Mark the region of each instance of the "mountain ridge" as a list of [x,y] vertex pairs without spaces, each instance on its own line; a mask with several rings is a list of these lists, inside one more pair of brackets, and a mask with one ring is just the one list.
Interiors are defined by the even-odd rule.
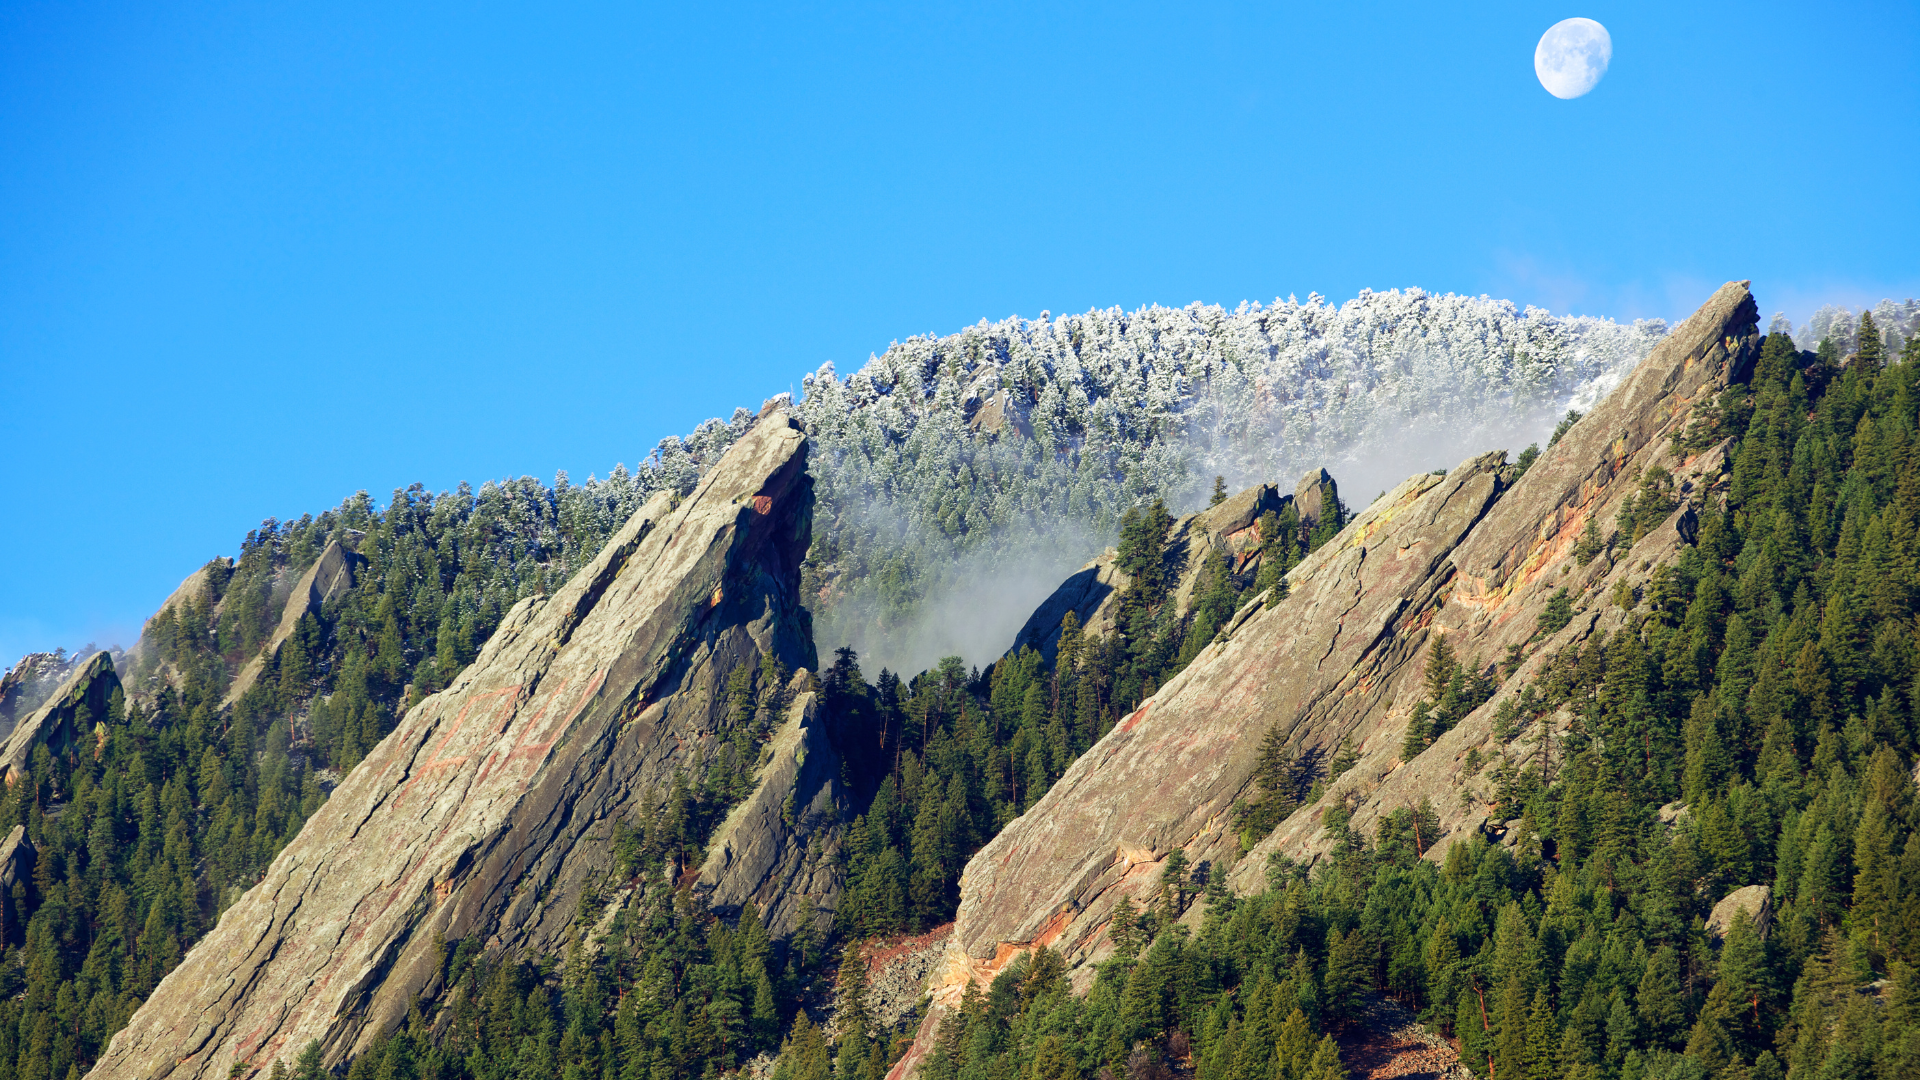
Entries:
[[[1330,791],[1338,799],[1359,798],[1350,819],[1363,826],[1395,795],[1398,745],[1381,745],[1403,725],[1416,661],[1452,611],[1464,609],[1463,620],[1509,624],[1544,607],[1540,588],[1514,594],[1571,551],[1586,504],[1688,418],[1692,405],[1744,375],[1757,351],[1757,308],[1744,281],[1725,285],[1599,405],[1517,478],[1501,450],[1479,456],[1444,477],[1416,476],[1361,513],[1342,533],[1288,572],[1289,595],[1212,645],[1075,762],[1032,810],[1003,829],[968,863],[946,970],[910,1062],[918,1062],[945,1011],[957,1007],[965,987],[989,982],[1014,959],[1042,946],[1060,953],[1083,990],[1092,976],[1090,965],[1113,954],[1108,919],[1123,896],[1149,903],[1172,853],[1201,868],[1226,860],[1236,892],[1264,887],[1266,854],[1311,855],[1331,845],[1318,805],[1301,808],[1241,859],[1229,809],[1249,794],[1259,762],[1254,733],[1274,724],[1293,751],[1331,753],[1342,738],[1357,738],[1363,757]],[[1469,732],[1484,732],[1491,709],[1484,705],[1416,761],[1448,757]],[[1441,857],[1466,816],[1450,799],[1441,820],[1448,833],[1425,844],[1429,856]],[[1437,797],[1457,780],[1458,768],[1437,764],[1422,791]],[[1462,562],[1481,573],[1458,605],[1449,598]]]
[[[113,1040],[90,1076],[248,1075],[318,1039],[328,1063],[343,1061],[404,1021],[416,998],[439,989],[443,960],[434,942],[478,936],[496,950],[564,950],[576,896],[612,864],[600,821],[657,813],[676,757],[717,755],[727,671],[756,668],[763,653],[808,666],[812,645],[794,593],[810,501],[803,436],[778,412],[759,421],[684,501],[656,494],[581,573],[550,599],[521,601],[456,684],[414,706],[241,899],[165,980]],[[738,906],[745,899],[720,893],[713,902]]]
[[[1849,354],[1796,352],[1782,330],[1762,340],[1749,287],[1730,282],[1597,405],[1562,422],[1544,450],[1479,452],[1452,470],[1417,474],[1354,514],[1317,467],[1289,495],[1260,483],[1183,516],[1145,492],[1118,521],[1119,540],[1029,614],[997,578],[981,600],[1027,621],[984,671],[952,658],[910,679],[864,676],[854,649],[814,672],[812,498],[765,495],[782,539],[625,570],[665,529],[757,529],[756,467],[770,438],[792,443],[780,484],[812,484],[835,437],[768,409],[720,427],[684,476],[614,527],[612,488],[556,498],[529,482],[437,498],[418,491],[256,531],[237,560],[215,560],[182,583],[128,654],[41,662],[8,676],[5,708],[39,699],[49,672],[78,673],[9,741],[3,926],[29,988],[0,1002],[0,1053],[52,1074],[96,1060],[143,1075],[177,1044],[195,1046],[175,1070],[400,1071],[453,1079],[532,1046],[573,1069],[730,1070],[777,1048],[782,1080],[813,1080],[819,1053],[848,1076],[955,1075],[969,1029],[1019,1032],[1025,1048],[1085,1079],[1102,1068],[1218,1070],[1234,1039],[1169,998],[1163,1027],[1133,997],[1167,963],[1201,963],[1226,993],[1207,1008],[1241,1022],[1252,969],[1218,935],[1274,933],[1298,1013],[1319,1078],[1341,1053],[1323,1034],[1369,1013],[1352,995],[1391,990],[1503,1075],[1516,1067],[1526,986],[1459,997],[1457,979],[1484,975],[1475,942],[1561,932],[1570,879],[1663,860],[1698,884],[1661,902],[1709,921],[1704,944],[1672,936],[1637,969],[1653,980],[1670,953],[1716,988],[1716,953],[1747,948],[1736,906],[1782,936],[1779,971],[1799,971],[1822,924],[1796,864],[1810,820],[1854,836],[1845,801],[1871,796],[1896,846],[1912,825],[1889,779],[1912,759],[1898,622],[1911,529],[1894,465],[1912,441],[1915,355],[1895,362],[1864,319]],[[420,751],[472,696],[519,684],[500,739],[556,710],[545,691],[604,668],[635,688],[583,698],[530,797],[499,789],[499,770]],[[881,1012],[862,1018],[860,975],[833,954],[870,936],[925,935],[958,914],[917,1039],[888,1027],[911,1014],[891,973]],[[1017,382],[955,397],[958,367],[932,378],[923,436],[959,419],[978,444],[1027,453],[1050,429]],[[1764,1074],[1756,1031],[1807,1029],[1719,1015],[1703,989],[1684,991],[1692,1057],[1723,1080],[1708,1038]],[[294,863],[337,868],[291,890],[316,927],[331,910],[366,947],[316,953],[298,921],[256,918]],[[419,812],[496,838],[442,852],[386,818]],[[88,1004],[82,1022],[41,1042],[6,1043],[9,1031],[49,1015],[58,993]],[[1484,878],[1521,905],[1464,914],[1457,889]],[[1903,930],[1856,961],[1900,986]],[[188,1001],[223,962],[258,992]],[[822,979],[838,983],[830,1048],[810,1026]],[[1442,894],[1455,939],[1403,921]],[[1867,913],[1906,902],[1864,876],[1850,887]],[[264,925],[280,966],[233,944]],[[718,483],[735,525],[700,515]],[[1749,676],[1757,619],[1771,660]],[[1729,816],[1753,854],[1726,854]]]

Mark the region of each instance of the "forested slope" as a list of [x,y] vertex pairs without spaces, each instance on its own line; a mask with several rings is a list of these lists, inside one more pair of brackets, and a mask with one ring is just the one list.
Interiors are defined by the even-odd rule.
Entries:
[[[825,644],[848,644],[892,666],[915,670],[948,653],[995,655],[1047,589],[1111,539],[1125,508],[1160,498],[1177,514],[1201,506],[1213,476],[1224,476],[1235,489],[1325,466],[1363,500],[1415,469],[1446,466],[1493,445],[1521,446],[1541,438],[1567,408],[1587,406],[1645,354],[1666,328],[1659,321],[1623,326],[1601,319],[1556,316],[1507,302],[1414,290],[1364,293],[1338,306],[1318,296],[1263,305],[1158,307],[976,325],[958,334],[901,341],[844,378],[827,366],[805,380],[801,413],[820,452],[821,505],[809,580]],[[1008,592],[1023,576],[1042,581],[1030,597]],[[980,609],[1006,607],[1003,626]]]
[[[1276,857],[1267,868],[1269,891],[1243,898],[1170,872],[1155,906],[1117,921],[1118,950],[1083,998],[1069,994],[1061,961],[1046,949],[1010,966],[942,1026],[925,1075],[1083,1076],[1168,1062],[1206,1078],[1339,1076],[1317,1034],[1348,1021],[1368,993],[1394,994],[1461,1041],[1463,1060],[1480,1075],[1542,1077],[1894,1077],[1919,1069],[1920,819],[1911,771],[1916,749],[1916,624],[1920,588],[1920,347],[1890,359],[1868,325],[1841,368],[1770,335],[1749,383],[1729,390],[1688,434],[1704,444],[1731,435],[1732,481],[1724,500],[1702,507],[1698,539],[1648,590],[1609,597],[1632,616],[1622,630],[1560,658],[1531,688],[1538,707],[1503,732],[1516,751],[1501,794],[1514,813],[1497,844],[1484,835],[1448,845],[1443,863],[1422,859],[1425,806],[1400,807],[1365,835],[1328,814],[1341,843],[1314,869]],[[1769,887],[1765,917],[1750,907],[1709,929],[1715,903],[1745,885]],[[1436,699],[1457,693],[1457,670],[1442,654],[1428,661]],[[1540,753],[1541,719],[1560,707],[1576,719]],[[1614,525],[1629,537],[1649,526],[1636,507]]]
[[[19,974],[26,984],[12,1024],[0,1024],[0,1065],[24,1076],[61,1076],[90,1062],[138,1001],[285,844],[335,783],[388,732],[402,707],[452,682],[514,603],[564,583],[653,492],[686,489],[747,428],[748,414],[663,442],[641,467],[582,483],[509,480],[434,494],[415,485],[380,505],[361,493],[320,514],[264,523],[160,612],[122,676],[134,699],[115,698],[98,756],[42,763],[3,816],[24,823],[39,860],[14,909],[25,926]],[[1404,370],[1420,376],[1406,388],[1480,386],[1484,392],[1441,399],[1431,413],[1527,417],[1637,356],[1655,329],[1625,329],[1594,319],[1557,319],[1501,303],[1409,293],[1270,307],[1149,309],[1005,323],[899,344],[847,381],[813,376],[799,414],[819,447],[814,604],[845,641],[861,626],[906,626],[954,553],[1028,536],[1061,514],[1088,523],[1093,544],[1114,536],[1121,510],[1142,497],[1192,501],[1196,462],[1246,474],[1274,464],[1260,437],[1276,401],[1298,417],[1357,378],[1386,401]],[[247,694],[223,712],[228,683],[271,637],[288,589],[332,541],[362,555],[352,588],[302,622]],[[1293,420],[1287,454],[1307,454],[1362,435],[1381,409],[1354,399],[1325,430]],[[1026,773],[1007,796],[1017,808],[1072,748],[1056,737],[1040,763],[1009,724],[996,742]],[[991,831],[1004,811],[980,809],[975,832]],[[985,423],[983,398],[1000,398],[999,425]]]
[[[1887,778],[1913,761],[1913,576],[1915,357],[1894,358],[1855,322],[1808,354],[1771,337],[1766,362],[1699,435],[1731,436],[1736,482],[1724,509],[1703,514],[1700,543],[1658,589],[1626,598],[1636,630],[1569,657],[1536,691],[1583,718],[1550,752],[1551,773],[1527,772],[1523,722],[1505,789],[1522,843],[1462,846],[1443,868],[1422,862],[1417,806],[1342,844],[1314,875],[1279,863],[1272,894],[1237,901],[1179,867],[1084,998],[1071,996],[1043,952],[953,1023],[935,1074],[1085,1076],[1154,1062],[1236,1077],[1282,1039],[1293,1076],[1327,1066],[1319,1034],[1371,986],[1400,995],[1446,1026],[1487,1004],[1485,1024],[1456,1030],[1502,1074],[1691,1075],[1738,1059],[1756,1075],[1846,1075],[1854,1051],[1903,1068],[1912,798]],[[745,411],[663,444],[642,468],[581,484],[513,481],[433,495],[418,487],[257,530],[156,619],[100,716],[91,752],[38,755],[0,804],[0,827],[21,824],[31,866],[8,900],[0,1001],[0,1077],[73,1077],[413,702],[454,681],[516,601],[557,590],[653,492],[686,490],[752,423]],[[1561,319],[1491,301],[1396,292],[1348,302],[1114,312],[986,326],[897,345],[852,378],[812,377],[802,404],[819,498],[807,585],[829,648],[911,632],[958,555],[1015,551],[1063,516],[1143,569],[1162,556],[1168,511],[1198,505],[1211,475],[1282,480],[1409,422],[1492,436],[1539,430],[1642,354],[1659,328]],[[449,942],[442,1000],[351,1066],[362,1076],[702,1076],[794,1039],[787,1075],[878,1076],[901,1049],[882,1031],[829,1044],[794,1012],[844,942],[950,920],[966,858],[1043,794],[1075,758],[1194,655],[1196,624],[1223,625],[1257,583],[1210,566],[1190,617],[1174,620],[1151,572],[1125,597],[1123,634],[1063,640],[1059,667],[1024,654],[977,672],[956,659],[905,679],[842,652],[817,678],[851,765],[846,898],[834,935],[772,944],[753,911],[737,927],[707,919],[672,884],[744,789],[739,774],[689,775],[663,811],[617,836],[617,863],[635,892],[598,949],[508,959]],[[274,633],[289,586],[335,540],[361,555],[351,587],[302,621],[250,691],[222,710],[231,679]],[[1696,924],[1727,889],[1757,881],[1775,885],[1775,929],[1715,953]],[[1352,756],[1289,761],[1275,748],[1272,804],[1246,808],[1248,828],[1264,829],[1295,800],[1315,800]],[[1720,967],[1745,949],[1777,990],[1732,1019]],[[735,716],[784,709],[784,674],[769,669],[731,690]],[[1619,726],[1669,741],[1668,768],[1628,773]],[[1285,568],[1324,539],[1271,522],[1260,533],[1271,564]],[[1436,716],[1461,708],[1471,674],[1441,666]],[[1676,799],[1688,807],[1674,828],[1653,812]]]

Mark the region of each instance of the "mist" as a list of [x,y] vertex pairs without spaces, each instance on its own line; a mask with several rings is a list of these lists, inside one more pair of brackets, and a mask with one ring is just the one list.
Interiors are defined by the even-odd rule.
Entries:
[[1284,494],[1291,491],[1293,482],[1314,468],[1323,466],[1335,479],[1343,500],[1356,511],[1413,475],[1440,469],[1449,470],[1488,451],[1505,450],[1510,461],[1529,445],[1545,446],[1554,428],[1570,411],[1587,412],[1631,371],[1632,360],[1600,375],[1552,403],[1518,407],[1508,414],[1469,419],[1437,414],[1415,417],[1394,432],[1378,431],[1330,454],[1322,464],[1309,462],[1290,475],[1266,481],[1280,483]]
[[[1170,443],[1183,456],[1182,479],[1157,493],[1177,516],[1205,508],[1216,475],[1225,479],[1230,493],[1268,482],[1289,495],[1302,476],[1323,467],[1333,476],[1344,502],[1356,512],[1412,475],[1452,467],[1489,451],[1505,450],[1512,459],[1528,445],[1544,445],[1568,410],[1587,411],[1630,372],[1639,357],[1625,358],[1552,399],[1514,402],[1506,410],[1487,410],[1483,402],[1468,410],[1386,411],[1347,442],[1309,447],[1291,446],[1282,429],[1240,430],[1234,435],[1206,422],[1207,402],[1198,403],[1186,436]],[[818,613],[815,636],[825,665],[835,647],[852,646],[869,678],[884,668],[908,678],[954,655],[972,667],[983,667],[1005,654],[1032,613],[1063,581],[1119,539],[1113,522],[1089,513],[1038,518],[1016,533],[1003,530],[974,540],[978,546],[947,561],[905,611],[889,611],[873,582],[854,580],[843,599]],[[861,532],[901,537],[911,530],[905,514],[883,498],[846,508]]]
[[1350,506],[1362,506],[1412,473],[1450,468],[1470,456],[1542,442],[1569,408],[1587,409],[1665,335],[1666,324],[1561,316],[1503,301],[1413,290],[1363,293],[1340,305],[1315,296],[1227,308],[1200,304],[978,323],[955,334],[899,341],[843,379],[830,363],[805,378],[798,411],[812,442],[817,509],[806,578],[822,653],[849,644],[864,656],[863,670],[914,673],[951,654],[982,666],[1002,654],[1035,606],[1063,579],[1114,540],[1126,509],[1160,499],[1177,515],[1202,507],[1218,475],[1235,491],[1265,481],[1290,494],[1303,473],[1325,467]]
[[850,644],[859,655],[862,671],[871,679],[883,668],[908,678],[937,664],[945,656],[960,656],[968,666],[984,667],[1005,653],[1033,611],[1066,579],[1114,541],[1093,534],[1083,523],[1067,520],[1052,532],[1012,539],[964,554],[947,568],[948,572],[923,594],[906,621],[888,626],[875,625],[870,597],[862,597],[829,610],[815,624],[822,665],[831,662],[832,649]]

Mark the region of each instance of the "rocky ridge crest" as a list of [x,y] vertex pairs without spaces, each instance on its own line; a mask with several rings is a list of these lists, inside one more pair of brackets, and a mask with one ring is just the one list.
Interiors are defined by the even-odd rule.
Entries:
[[63,753],[82,737],[92,735],[94,726],[105,720],[110,698],[119,685],[111,655],[102,651],[74,665],[54,692],[36,709],[18,722],[0,747],[0,776],[11,782],[18,780],[20,772],[30,766],[34,749],[44,743],[56,755]]
[[229,707],[255,685],[268,662],[278,657],[280,650],[297,629],[302,618],[319,613],[323,605],[353,588],[356,569],[366,560],[334,540],[329,542],[318,559],[301,575],[288,596],[279,621],[260,653],[245,664],[224,695],[221,708]]
[[[1187,615],[1202,580],[1205,559],[1210,550],[1219,549],[1227,556],[1230,573],[1245,578],[1258,570],[1261,557],[1257,522],[1266,512],[1280,512],[1291,500],[1272,485],[1256,485],[1215,506],[1178,518],[1169,530],[1163,561],[1169,574],[1175,619]],[[1110,547],[1062,583],[1027,619],[1009,651],[1009,656],[1031,646],[1050,664],[1054,661],[1064,616],[1071,611],[1087,634],[1111,634],[1118,614],[1120,592],[1129,584],[1128,575],[1115,565],[1118,550]]]

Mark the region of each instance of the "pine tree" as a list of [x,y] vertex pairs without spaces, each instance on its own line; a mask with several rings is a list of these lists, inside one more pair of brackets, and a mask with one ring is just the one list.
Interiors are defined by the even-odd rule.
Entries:
[[1556,633],[1572,621],[1573,613],[1573,606],[1570,592],[1564,587],[1555,591],[1549,598],[1538,617],[1537,634],[1543,637]]
[[812,1024],[804,1010],[796,1014],[791,1033],[782,1047],[778,1063],[773,1073],[773,1080],[831,1080],[832,1070],[828,1047],[818,1028]]
[[1528,1014],[1526,1030],[1525,1068],[1524,1075],[1530,1080],[1551,1080],[1561,1074],[1557,1071],[1556,1053],[1560,1039],[1560,1034],[1553,1010],[1550,1005],[1545,987],[1540,987],[1535,992]]
[[1421,754],[1431,744],[1433,737],[1430,707],[1424,702],[1416,706],[1410,715],[1403,737],[1400,754],[1402,762],[1411,762]]
[[1140,946],[1136,924],[1138,913],[1130,898],[1123,895],[1115,904],[1108,926],[1108,935],[1114,946],[1115,954],[1123,960],[1130,960],[1137,956]]
[[1871,313],[1863,310],[1856,332],[1856,345],[1854,361],[1866,371],[1875,375],[1885,367],[1885,353],[1880,333]]
[[1328,770],[1329,780],[1337,779],[1359,762],[1359,755],[1350,735],[1345,735],[1342,739],[1336,752],[1329,763]]
[[1667,1044],[1680,1034],[1684,1013],[1678,994],[1680,986],[1680,968],[1677,954],[1671,946],[1663,945],[1654,951],[1638,988],[1636,996],[1640,1025],[1650,1043],[1657,1047]]
[[1350,1074],[1340,1057],[1338,1045],[1330,1034],[1321,1039],[1306,1069],[1297,1075],[1303,1080],[1345,1080]]
[[1684,731],[1683,741],[1685,746],[1684,793],[1689,804],[1698,805],[1721,785],[1731,768],[1731,758],[1721,738],[1716,709],[1712,700],[1703,693],[1695,698]]
[[1335,1016],[1346,1017],[1355,1013],[1365,992],[1370,989],[1370,956],[1372,945],[1359,930],[1344,935],[1336,929],[1328,932],[1326,947],[1328,960],[1324,994],[1329,1011]]
[[1577,563],[1583,567],[1606,548],[1606,541],[1600,534],[1596,519],[1589,517],[1573,549],[1573,555]]
[[1294,753],[1288,742],[1288,736],[1278,721],[1269,726],[1262,740],[1254,776],[1263,791],[1263,801],[1272,800],[1277,811],[1291,811],[1293,804],[1293,785]]

